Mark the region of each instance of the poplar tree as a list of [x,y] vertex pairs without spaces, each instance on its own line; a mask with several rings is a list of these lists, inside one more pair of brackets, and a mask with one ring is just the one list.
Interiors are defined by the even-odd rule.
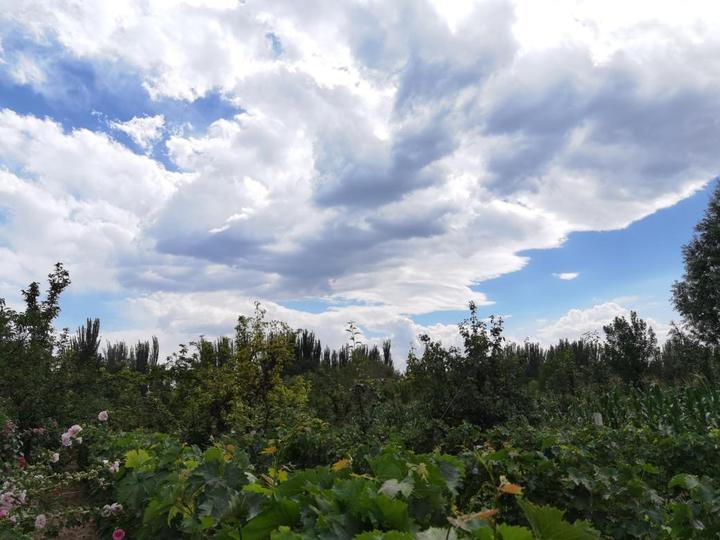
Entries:
[[683,247],[683,253],[685,272],[682,279],[674,283],[672,291],[674,304],[695,337],[708,344],[720,344],[720,182],[718,182],[703,218],[695,227],[695,234],[691,241]]

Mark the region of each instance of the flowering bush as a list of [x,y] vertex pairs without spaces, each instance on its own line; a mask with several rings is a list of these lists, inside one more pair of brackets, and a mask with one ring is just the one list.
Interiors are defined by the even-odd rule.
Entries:
[[[0,538],[25,538],[42,531],[43,537],[52,537],[64,527],[73,526],[95,519],[116,520],[123,512],[123,506],[116,502],[102,504],[113,478],[120,469],[120,460],[98,457],[90,459],[88,448],[80,446],[83,442],[82,432],[94,447],[102,449],[107,448],[108,430],[108,411],[98,415],[98,423],[85,425],[74,424],[57,438],[54,447],[45,450],[37,444],[30,459],[23,454],[23,437],[13,422],[6,421],[2,429],[4,482],[0,487]],[[28,436],[48,438],[53,430],[40,427],[28,431]],[[113,538],[124,538],[125,532],[121,529],[114,529]],[[87,504],[89,497],[95,499],[96,504]],[[50,445],[50,440],[43,440],[43,444]]]
[[15,423],[7,418],[0,427],[0,470],[10,468],[17,458],[22,455],[22,443],[19,432]]

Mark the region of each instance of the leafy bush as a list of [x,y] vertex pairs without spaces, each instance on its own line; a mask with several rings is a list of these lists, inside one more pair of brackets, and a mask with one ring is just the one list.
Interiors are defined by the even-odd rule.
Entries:
[[[181,535],[192,537],[250,540],[268,538],[506,538],[549,538],[559,538],[558,531],[565,531],[569,538],[598,538],[588,523],[570,524],[564,520],[562,512],[520,500],[518,505],[531,528],[498,524],[495,520],[498,510],[491,507],[463,514],[457,511],[458,494],[465,477],[465,466],[462,460],[445,454],[414,454],[393,447],[367,460],[370,473],[356,474],[350,459],[344,458],[329,466],[293,471],[279,464],[276,447],[267,447],[262,453],[262,464],[252,465],[248,455],[232,445],[216,445],[204,451],[163,436],[150,439],[145,447],[127,451],[116,488],[117,498],[125,510],[122,526],[136,538],[176,538]],[[501,480],[495,494],[496,502],[504,498],[513,499],[523,491],[520,486]]]

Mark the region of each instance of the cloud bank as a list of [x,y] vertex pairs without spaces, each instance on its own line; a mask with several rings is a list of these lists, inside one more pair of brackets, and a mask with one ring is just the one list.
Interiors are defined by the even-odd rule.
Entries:
[[[57,259],[67,262],[78,290],[123,292],[128,333],[142,327],[171,337],[228,332],[235,316],[259,297],[290,322],[328,328],[328,342],[336,343],[347,320],[357,320],[367,331],[390,336],[405,349],[422,329],[411,316],[464,308],[469,299],[489,306],[481,282],[522,268],[528,260],[518,252],[560,246],[570,232],[618,229],[690,195],[719,173],[720,113],[718,13],[703,3],[653,3],[649,12],[612,1],[595,8],[584,2],[561,2],[539,9],[536,2],[262,2],[230,0],[167,2],[120,1],[101,4],[3,0],[0,4],[1,76],[48,96],[65,92],[45,76],[66,59],[138,82],[151,99],[189,104],[215,92],[239,112],[213,121],[204,129],[166,127],[172,119],[139,111],[126,118],[111,118],[105,131],[83,129],[32,113],[0,110],[0,294],[10,296],[32,276],[42,276]],[[281,306],[289,300],[321,300],[330,306],[318,315]],[[118,133],[126,134],[138,148],[124,145]],[[165,160],[153,157],[161,147]]]

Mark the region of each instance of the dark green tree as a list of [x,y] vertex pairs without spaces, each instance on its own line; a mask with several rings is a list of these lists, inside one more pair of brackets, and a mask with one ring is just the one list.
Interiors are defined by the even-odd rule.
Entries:
[[491,316],[487,321],[478,317],[476,303],[469,302],[470,316],[459,324],[459,332],[463,342],[463,348],[452,347],[446,348],[426,335],[419,337],[425,348],[420,358],[411,353],[408,359],[407,374],[418,398],[425,403],[432,418],[453,425],[465,421],[484,427],[496,425],[513,414],[526,408],[526,400],[521,383],[524,378],[525,369],[518,357],[503,354],[502,320]]
[[98,351],[100,343],[100,320],[97,318],[93,320],[87,318],[86,325],[78,328],[76,337],[71,341],[71,349],[75,352],[77,361],[79,365],[86,366],[90,365],[97,366],[99,361]]
[[615,317],[612,323],[603,327],[606,337],[605,347],[607,360],[614,373],[624,381],[634,386],[640,386],[653,358],[657,352],[657,340],[653,329],[642,319],[638,317],[636,311],[631,311],[629,321],[624,317]]
[[40,301],[40,285],[36,282],[31,283],[22,293],[25,303],[25,311],[16,311],[6,306],[5,301],[0,298],[0,395],[8,401],[22,427],[31,427],[42,419],[50,416],[56,409],[57,403],[53,401],[57,394],[52,387],[52,375],[57,370],[56,359],[53,354],[57,342],[52,322],[60,314],[59,298],[61,293],[70,283],[69,274],[59,262],[48,276],[48,287],[45,299]]
[[685,266],[685,273],[682,279],[674,283],[672,291],[674,305],[696,337],[705,343],[720,344],[720,183],[719,181],[702,220],[695,227],[696,233],[691,241],[683,247],[683,255]]

